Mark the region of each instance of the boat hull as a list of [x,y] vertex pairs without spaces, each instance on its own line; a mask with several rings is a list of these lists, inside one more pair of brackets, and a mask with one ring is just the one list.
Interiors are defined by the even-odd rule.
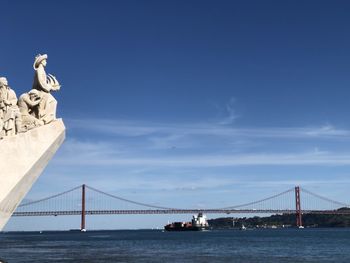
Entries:
[[204,231],[210,229],[207,227],[170,227],[166,226],[163,228],[167,231]]

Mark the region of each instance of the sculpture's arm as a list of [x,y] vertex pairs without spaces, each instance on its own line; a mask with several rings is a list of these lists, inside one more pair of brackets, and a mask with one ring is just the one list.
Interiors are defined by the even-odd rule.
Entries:
[[12,106],[17,104],[17,97],[15,93],[12,89],[9,89],[8,99],[6,101],[4,98],[3,102],[8,106]]
[[6,106],[7,104],[7,99],[6,98],[1,96],[1,93],[0,96],[0,108],[2,108]]
[[12,90],[10,88],[10,99],[9,99],[12,106],[17,104],[18,99],[17,98],[16,93]]
[[52,87],[48,82],[47,80],[47,76],[45,71],[43,67],[41,66],[39,66],[38,70],[37,68],[37,72],[38,80],[39,84],[44,91],[49,92],[51,91]]
[[35,107],[36,106],[40,103],[41,99],[40,99],[33,101],[31,100],[29,96],[23,96],[22,98],[25,103],[31,107]]
[[51,74],[48,74],[47,77],[47,81],[51,86],[51,90],[57,91],[60,90],[61,85],[60,84],[56,78],[56,77]]
[[5,103],[5,98],[2,97],[0,93],[0,109],[4,108],[6,106]]

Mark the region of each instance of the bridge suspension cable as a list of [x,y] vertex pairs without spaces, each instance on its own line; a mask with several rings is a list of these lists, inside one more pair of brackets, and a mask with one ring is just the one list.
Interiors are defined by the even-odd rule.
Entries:
[[251,202],[238,205],[227,207],[221,208],[219,208],[224,210],[227,209],[235,209],[244,207],[254,205],[265,202],[266,201],[271,200],[275,198],[279,197],[288,193],[294,192],[294,188],[292,188],[285,191],[274,195],[266,198]]
[[22,207],[31,205],[46,201],[50,200],[69,193],[81,188],[81,186],[76,186],[78,187],[75,187],[71,189],[54,195],[37,200],[28,202],[23,204],[21,204],[17,207]]
[[[167,211],[175,212],[192,211],[214,211],[231,213],[240,211],[247,212],[264,212],[275,212],[282,211],[284,212],[295,211],[296,200],[293,194],[296,189],[292,188],[277,194],[256,201],[219,208],[206,208],[190,209],[176,208],[150,204],[131,200],[113,194],[107,193],[92,187],[85,185],[87,189],[100,195],[102,198],[101,200],[97,194],[88,194],[86,211],[90,213],[100,211],[104,211],[110,213],[116,211],[142,211],[138,208],[132,208],[127,209],[119,207],[124,203],[145,207],[150,211],[151,209]],[[49,212],[54,214],[57,212],[78,213],[82,208],[82,198],[77,189],[83,189],[83,186],[78,186],[69,190],[47,197],[37,200],[20,204],[17,211],[19,213],[40,213]],[[302,194],[302,209],[304,213],[315,211],[326,211],[335,213],[337,208],[346,207],[350,207],[350,205],[343,202],[336,201],[312,192],[303,188],[301,192]],[[111,198],[108,203],[106,198],[103,198],[103,196]],[[111,202],[114,199],[122,202]],[[339,214],[345,211],[338,211]],[[321,204],[320,200],[325,202]]]
[[334,200],[331,199],[320,195],[312,192],[304,188],[302,188],[302,193],[306,193],[312,196],[327,202],[344,207],[350,207],[350,204],[348,204]]
[[140,202],[134,201],[127,199],[114,195],[104,192],[92,187],[86,185],[86,189],[87,188],[91,190],[99,193],[110,197],[122,201],[134,204],[139,205],[150,208],[162,209],[169,210],[177,210],[177,208],[172,208],[160,206],[157,206]]

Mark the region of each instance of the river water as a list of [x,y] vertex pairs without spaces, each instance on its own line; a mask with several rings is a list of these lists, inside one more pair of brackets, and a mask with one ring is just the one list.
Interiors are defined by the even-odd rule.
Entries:
[[235,230],[195,232],[167,232],[147,230],[90,231],[84,233],[78,232],[7,232],[0,233],[0,258],[8,263],[20,262],[115,262],[246,262],[350,262],[350,229],[270,229],[268,230],[249,230],[243,231]]

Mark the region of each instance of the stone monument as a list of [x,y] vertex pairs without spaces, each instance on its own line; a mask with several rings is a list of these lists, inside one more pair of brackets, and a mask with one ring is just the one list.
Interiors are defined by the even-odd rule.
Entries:
[[0,77],[0,231],[2,229],[31,187],[65,139],[65,127],[62,120],[56,118],[56,112],[57,102],[50,92],[60,90],[60,85],[55,76],[46,73],[45,69],[47,62],[48,56],[39,54],[35,59],[33,66],[35,71],[32,89],[27,93],[22,94],[18,99],[14,90],[11,89],[7,80],[5,77]]

